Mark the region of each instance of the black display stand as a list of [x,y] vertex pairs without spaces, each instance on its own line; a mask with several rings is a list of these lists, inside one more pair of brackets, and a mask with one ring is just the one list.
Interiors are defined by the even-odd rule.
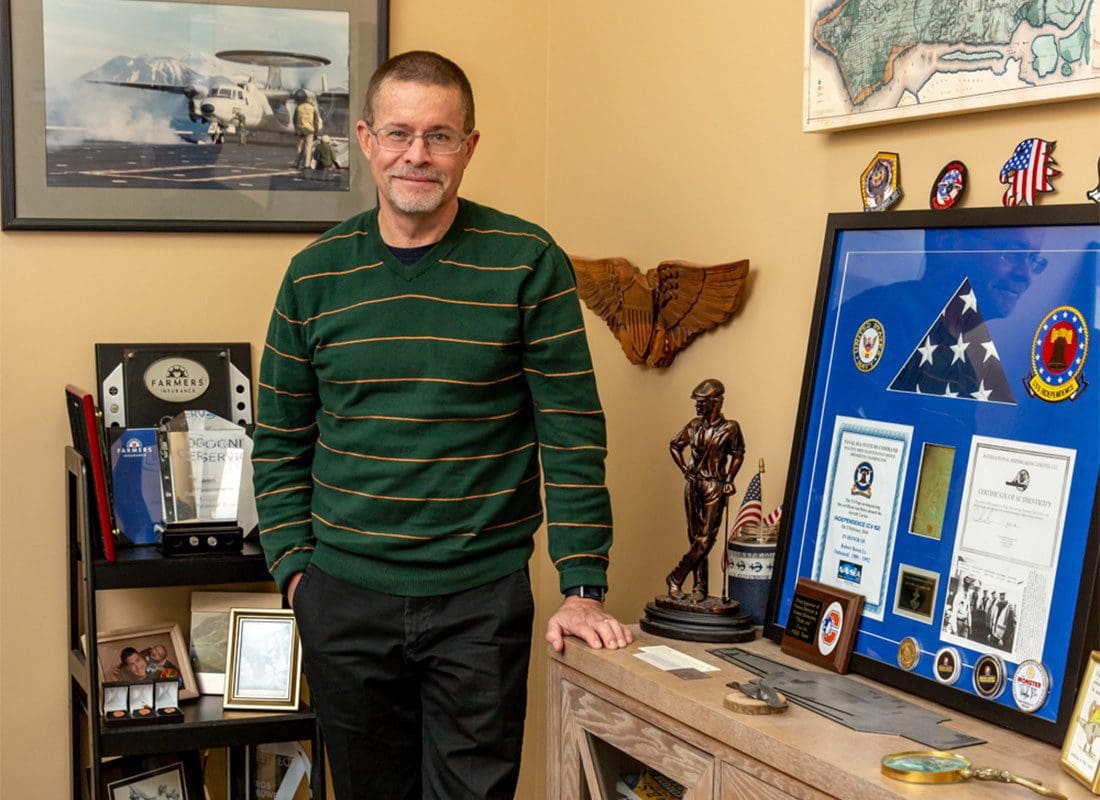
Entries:
[[751,641],[756,637],[756,630],[752,624],[750,614],[741,610],[736,603],[726,613],[700,613],[666,607],[659,604],[662,599],[657,597],[657,601],[646,604],[644,615],[639,624],[643,631],[659,636],[687,641],[714,643],[731,643]]
[[[88,482],[82,457],[71,447],[66,447],[66,481],[69,638],[71,797],[100,800],[101,761],[104,757],[148,754],[220,747],[229,748],[230,800],[248,800],[248,748],[261,743],[303,740],[312,741],[311,795],[319,799],[326,797],[323,741],[314,711],[304,704],[295,712],[224,712],[221,697],[207,695],[183,704],[184,722],[165,726],[139,724],[113,729],[103,727],[100,714],[101,692],[94,643],[97,639],[96,594],[98,590],[203,584],[231,584],[271,579],[258,544],[246,543],[242,552],[165,558],[154,546],[120,549],[116,562],[95,559],[88,503]],[[81,643],[82,635],[89,646],[87,656]]]

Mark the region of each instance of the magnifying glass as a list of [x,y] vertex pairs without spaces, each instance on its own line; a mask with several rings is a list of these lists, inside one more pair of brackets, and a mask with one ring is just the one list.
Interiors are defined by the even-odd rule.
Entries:
[[1042,796],[1059,800],[1067,800],[1066,795],[1054,791],[1044,786],[1039,782],[1015,776],[1007,771],[991,768],[973,768],[970,760],[955,753],[943,751],[912,751],[886,755],[881,762],[882,775],[904,782],[926,784],[936,784],[983,780],[1017,784],[1028,788]]

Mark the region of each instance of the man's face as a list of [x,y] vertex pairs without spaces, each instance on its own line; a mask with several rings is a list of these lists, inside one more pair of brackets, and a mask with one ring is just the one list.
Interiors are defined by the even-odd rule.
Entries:
[[[406,152],[382,149],[364,121],[357,124],[357,133],[361,148],[369,161],[372,174],[380,195],[380,202],[398,215],[429,216],[455,202],[464,171],[471,158],[478,139],[478,132],[472,132],[457,153],[447,155],[431,154],[419,135]],[[464,115],[460,90],[456,87],[444,87],[411,82],[391,80],[383,84],[374,101],[372,129],[377,130],[397,128],[415,134],[446,130],[460,136],[464,133]]]
[[714,397],[701,397],[696,399],[696,411],[699,416],[709,419],[713,417],[721,407],[721,399]]
[[1005,317],[1012,313],[1020,296],[1029,288],[1033,275],[1040,270],[1041,260],[1037,260],[1033,253],[1023,252],[1005,251],[993,258],[986,283],[988,290],[988,298],[996,312],[988,316]]
[[124,665],[125,669],[135,677],[142,678],[146,677],[147,667],[147,663],[145,658],[139,653],[132,653],[127,658]]

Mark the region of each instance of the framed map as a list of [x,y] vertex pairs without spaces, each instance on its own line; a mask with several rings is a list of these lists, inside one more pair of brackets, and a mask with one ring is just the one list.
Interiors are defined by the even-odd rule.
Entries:
[[831,130],[991,108],[1100,95],[1100,0],[810,0],[806,0],[804,131]]

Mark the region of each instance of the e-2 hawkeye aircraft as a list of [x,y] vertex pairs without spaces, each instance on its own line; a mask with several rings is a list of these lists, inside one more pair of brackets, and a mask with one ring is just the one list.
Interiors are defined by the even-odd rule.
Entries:
[[304,88],[291,89],[284,87],[281,68],[318,68],[332,63],[322,56],[269,50],[227,50],[215,53],[217,58],[228,62],[268,67],[267,81],[261,87],[251,77],[237,81],[219,77],[211,78],[204,84],[179,85],[139,82],[89,79],[90,83],[104,84],[185,95],[188,101],[190,119],[194,122],[205,121],[213,143],[224,141],[225,133],[235,130],[242,115],[248,135],[259,132],[294,136],[294,108],[308,96],[317,106],[326,129],[343,131],[347,129],[348,95],[346,91],[328,92],[326,77],[321,75],[322,92],[316,93]]

